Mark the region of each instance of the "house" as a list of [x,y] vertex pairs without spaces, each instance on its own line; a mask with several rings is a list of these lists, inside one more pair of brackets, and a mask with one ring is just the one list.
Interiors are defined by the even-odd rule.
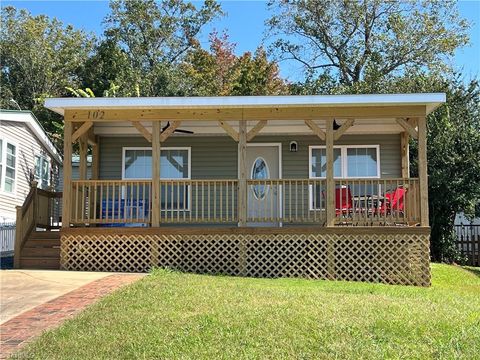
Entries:
[[[75,153],[72,157],[72,180],[79,180],[80,178],[80,157],[76,154]],[[86,163],[87,169],[87,174],[86,179],[91,179],[91,173],[92,157],[91,155],[87,155],[87,165]],[[57,187],[57,191],[62,191],[63,189],[63,167],[60,167],[59,178],[58,184]]]
[[48,190],[56,188],[59,180],[58,174],[62,161],[60,154],[34,115],[31,111],[1,110],[0,115],[0,222],[14,222],[16,218],[16,206],[21,206],[29,193],[32,180],[36,180],[40,189]]
[[[60,259],[60,268],[68,270],[145,271],[154,266],[167,267],[184,271],[260,277],[301,277],[366,281],[427,286],[430,282],[429,255],[428,188],[426,149],[426,116],[445,101],[445,94],[391,94],[383,95],[288,96],[149,98],[48,98],[44,106],[65,117],[64,180]],[[409,177],[409,137],[418,139],[419,159],[418,178]],[[72,180],[72,145],[79,142],[80,156],[80,180]],[[92,154],[92,178],[87,180],[86,159],[89,148]]]

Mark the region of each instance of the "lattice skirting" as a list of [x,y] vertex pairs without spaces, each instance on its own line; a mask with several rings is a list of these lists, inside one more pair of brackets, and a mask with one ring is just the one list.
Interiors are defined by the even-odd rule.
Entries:
[[275,234],[232,234],[226,233],[210,234],[135,234],[95,233],[93,234],[64,234],[61,238],[61,268],[65,270],[143,272],[155,266],[196,273],[221,274],[255,277],[302,277],[318,279],[330,279],[424,286],[430,286],[429,249],[429,235],[423,234],[317,234],[313,233]]

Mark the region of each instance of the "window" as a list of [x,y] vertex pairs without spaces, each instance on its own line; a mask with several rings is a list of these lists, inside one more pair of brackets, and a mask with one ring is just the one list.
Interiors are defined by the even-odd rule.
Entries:
[[123,179],[152,179],[152,153],[151,149],[144,148],[140,148],[134,149],[124,148],[124,172]]
[[3,175],[3,141],[4,140],[0,139],[0,188],[1,190]]
[[347,177],[379,177],[378,163],[378,159],[377,152],[378,148],[368,147],[370,148],[346,148],[347,155],[346,162],[346,170]]
[[[191,173],[191,149],[186,147],[184,148],[162,148],[160,156],[160,171],[161,179],[169,180],[180,179],[190,179]],[[152,179],[152,152],[151,148],[124,148],[123,157],[123,179]],[[168,184],[161,187],[161,206],[162,210],[189,210],[189,186],[183,185]]]
[[[312,148],[311,153],[311,171],[310,178],[326,178],[326,148]],[[334,148],[334,161],[333,165],[334,169],[334,177],[341,177],[342,172],[341,153],[341,149],[337,148]]]
[[15,189],[16,171],[16,146],[4,140],[0,140],[0,189],[6,192],[10,193],[14,193]]
[[[344,146],[337,146],[333,148],[334,156],[334,178],[380,178],[380,157],[379,155],[380,149],[379,145],[346,145]],[[309,170],[310,178],[326,178],[326,150],[325,146],[310,146],[309,151]],[[314,191],[310,186],[310,210],[322,208],[322,190],[319,184]],[[313,192],[315,195],[315,199],[313,199]]]
[[[357,177],[380,178],[379,145],[347,145],[345,146],[338,146],[334,147],[334,178],[355,178]],[[326,150],[324,146],[310,146],[309,156],[310,172],[310,178],[326,178]]]
[[50,185],[50,161],[47,157],[39,155],[38,155],[36,156],[35,157],[34,179],[39,182],[40,188],[45,189]]
[[[262,157],[258,157],[253,164],[252,169],[251,178],[255,180],[261,180],[270,178],[269,172],[268,165]],[[253,191],[254,195],[257,200],[263,200],[268,192],[268,187],[265,185],[258,184],[253,186]]]

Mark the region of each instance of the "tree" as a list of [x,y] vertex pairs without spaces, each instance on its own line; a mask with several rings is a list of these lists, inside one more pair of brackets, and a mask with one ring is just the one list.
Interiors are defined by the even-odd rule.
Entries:
[[108,39],[99,43],[95,48],[92,55],[85,61],[85,65],[81,74],[82,84],[84,88],[89,88],[93,89],[96,96],[113,96],[108,94],[112,92],[112,87],[122,96],[137,96],[134,78],[131,75],[130,65],[128,57],[124,50],[114,41]]
[[184,83],[185,93],[192,95],[210,96],[245,95],[273,95],[284,94],[288,93],[288,87],[279,74],[278,63],[267,60],[267,55],[263,48],[259,47],[253,56],[249,51],[239,57],[235,55],[235,44],[230,42],[226,33],[219,37],[215,32],[210,35],[210,51],[197,47],[189,53],[182,67],[182,72],[184,76]]
[[239,58],[235,65],[235,72],[238,74],[234,81],[231,95],[274,95],[285,94],[289,91],[287,85],[279,75],[278,63],[268,61],[266,52],[262,47],[258,47],[253,56],[248,51]]
[[300,62],[310,71],[318,72],[329,69],[337,75],[340,82],[345,85],[350,85],[363,80],[374,82],[393,74],[397,74],[409,68],[446,69],[445,59],[453,56],[455,50],[468,42],[468,23],[459,16],[455,1],[394,0],[390,1],[380,0],[348,0],[342,1],[320,0],[271,0],[268,6],[274,13],[267,23],[270,35],[276,38],[271,47],[283,60],[288,59]]
[[[133,94],[136,88],[140,88],[143,96],[158,96],[179,95],[178,84],[182,80],[182,75],[178,70],[178,66],[184,59],[188,51],[198,43],[197,37],[202,28],[213,19],[221,14],[220,6],[213,0],[206,0],[199,9],[191,3],[180,0],[163,0],[158,2],[153,0],[112,0],[110,3],[111,13],[105,20],[106,28],[105,32],[106,40],[111,48],[106,50],[113,51],[118,57],[122,57],[121,64],[127,59],[128,67],[124,68],[121,77],[117,76],[112,80],[118,85],[130,85],[130,88],[122,86],[122,90]],[[103,63],[108,65],[109,60],[104,58]]]
[[215,31],[209,35],[210,51],[203,49],[198,45],[190,51],[184,61],[181,67],[184,75],[184,85],[185,93],[192,95],[205,96],[213,96],[217,95],[224,96],[230,94],[231,90],[232,80],[234,76],[233,72],[233,68],[237,59],[235,52],[235,44],[230,42],[227,34],[225,33],[220,36]]
[[75,86],[80,83],[78,75],[93,45],[93,37],[70,26],[65,26],[58,20],[49,18],[43,15],[35,16],[24,10],[17,11],[14,7],[9,7],[2,8],[1,17],[2,26],[0,28],[1,100],[0,107],[5,108],[11,108],[10,99],[16,100],[21,109],[31,110],[35,113],[48,133],[60,135],[62,126],[60,118],[43,107],[43,98],[51,96],[62,96],[67,94],[66,86]]

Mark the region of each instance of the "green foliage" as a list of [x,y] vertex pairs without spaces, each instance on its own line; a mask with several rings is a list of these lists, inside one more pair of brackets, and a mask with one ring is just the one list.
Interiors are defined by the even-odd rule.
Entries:
[[356,1],[304,0],[271,0],[268,5],[274,13],[267,23],[270,35],[276,38],[271,48],[280,58],[298,61],[311,71],[318,72],[329,68],[334,72],[342,84],[351,85],[362,80],[372,83],[410,68],[446,71],[447,67],[445,60],[452,57],[455,50],[468,42],[467,30],[469,24],[459,16],[455,1],[427,1],[421,0],[399,1],[370,0]]
[[210,52],[197,47],[191,51],[182,66],[182,72],[185,76],[184,81],[185,93],[191,95],[209,96],[246,95],[271,95],[286,94],[288,90],[287,84],[279,77],[279,69],[277,63],[269,61],[263,48],[259,47],[253,55],[248,51],[239,57],[235,55],[235,44],[229,42],[228,35],[224,34],[220,37],[214,32],[210,36]]
[[89,88],[84,89],[86,90],[80,89],[74,89],[70,87],[66,87],[66,90],[70,92],[73,96],[77,97],[90,98],[95,97],[95,95],[91,89]]
[[333,281],[319,281],[300,279],[264,279],[186,274],[157,269],[143,279],[104,298],[59,328],[44,334],[17,355],[22,359],[304,359],[473,359],[480,349],[479,307],[480,279],[476,270],[432,263],[432,288]]
[[115,94],[122,89],[119,95],[126,96],[133,96],[133,92],[132,88],[135,84],[135,79],[131,76],[129,59],[127,55],[114,40],[106,39],[98,44],[95,48],[92,55],[85,61],[85,65],[81,74],[82,82],[82,86],[92,88],[97,96],[101,96],[106,92],[112,93],[112,90]]
[[[138,0],[112,0],[110,4],[111,14],[106,18],[105,43],[100,45],[90,67],[94,75],[83,85],[91,86],[101,93],[107,89],[111,81],[119,85],[122,95],[131,96],[141,90],[141,96],[158,96],[181,95],[178,84],[183,80],[178,66],[183,60],[190,49],[198,44],[197,36],[202,28],[213,19],[221,14],[220,6],[214,0],[207,0],[198,8],[191,3],[179,0],[148,1]],[[101,77],[95,75],[95,69],[99,65]],[[93,83],[101,81],[101,86],[95,87]],[[106,69],[105,73],[100,69]]]
[[17,11],[14,7],[8,6],[1,9],[0,45],[1,83],[1,90],[0,108],[10,108],[9,99],[15,99],[22,109],[32,110],[45,128],[47,132],[59,134],[62,128],[61,118],[43,107],[43,101],[46,97],[67,95],[65,87],[79,84],[79,74],[92,48],[93,38],[82,31],[76,30],[70,26],[65,26],[56,19],[51,19],[44,15],[34,16],[24,10]]
[[248,52],[241,56],[235,65],[235,72],[239,74],[234,81],[231,95],[273,95],[286,94],[288,89],[285,82],[280,78],[278,66],[276,62],[271,62],[267,59],[267,55],[263,47],[258,47],[253,56]]

